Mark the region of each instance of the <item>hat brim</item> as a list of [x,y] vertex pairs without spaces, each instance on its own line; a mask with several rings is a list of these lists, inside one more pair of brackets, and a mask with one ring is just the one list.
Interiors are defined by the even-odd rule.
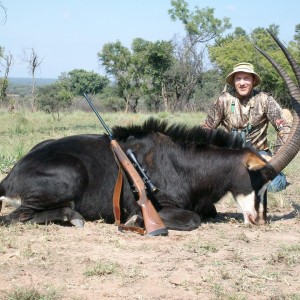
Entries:
[[254,82],[253,87],[254,87],[258,86],[261,82],[261,78],[260,77],[257,73],[253,72],[238,70],[240,71],[234,71],[229,74],[226,78],[226,82],[231,85],[234,86],[234,74],[240,72],[248,73],[253,75],[255,79]]

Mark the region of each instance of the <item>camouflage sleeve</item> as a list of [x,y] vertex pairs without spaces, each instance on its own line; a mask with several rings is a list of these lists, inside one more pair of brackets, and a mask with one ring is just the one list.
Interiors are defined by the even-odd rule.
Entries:
[[204,124],[203,123],[203,127],[213,129],[213,128],[217,128],[221,123],[224,117],[224,107],[223,102],[220,97],[218,100],[216,100],[210,109],[207,115],[207,117]]
[[270,122],[277,132],[277,140],[276,138],[274,153],[276,153],[283,145],[287,140],[288,136],[290,132],[290,125],[287,120],[283,113],[283,111],[279,104],[277,103],[273,97],[269,96],[267,100],[267,117]]

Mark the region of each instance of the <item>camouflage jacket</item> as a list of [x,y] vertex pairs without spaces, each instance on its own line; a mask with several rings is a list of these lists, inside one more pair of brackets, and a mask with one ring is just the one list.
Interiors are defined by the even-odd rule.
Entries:
[[281,108],[274,98],[266,93],[262,92],[253,91],[250,97],[240,100],[231,93],[227,92],[223,92],[213,105],[211,110],[208,114],[204,127],[209,128],[216,128],[221,125],[228,131],[232,131],[245,132],[246,140],[251,142],[251,144],[259,150],[268,150],[267,131],[269,121],[277,132],[277,140],[276,140],[274,152],[276,152],[286,141],[290,131],[290,126],[284,116]]

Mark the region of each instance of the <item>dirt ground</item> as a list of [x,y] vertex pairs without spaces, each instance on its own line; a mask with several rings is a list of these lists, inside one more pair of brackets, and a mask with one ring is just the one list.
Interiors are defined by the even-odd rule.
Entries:
[[[289,178],[290,184],[286,190],[270,197],[269,224],[257,227],[244,225],[239,209],[228,197],[217,204],[218,219],[205,221],[199,229],[189,232],[169,231],[169,237],[144,237],[134,233],[123,233],[118,231],[116,225],[108,225],[101,222],[87,222],[82,229],[57,225],[32,225],[20,224],[8,227],[0,227],[0,299],[42,299],[46,300],[61,299],[65,300],[116,299],[231,299],[300,299],[300,206],[299,195],[300,187],[298,178]],[[8,208],[4,207],[3,214]]]

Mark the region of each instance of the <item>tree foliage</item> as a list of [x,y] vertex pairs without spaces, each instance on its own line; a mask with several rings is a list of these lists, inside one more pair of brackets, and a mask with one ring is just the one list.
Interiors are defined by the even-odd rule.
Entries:
[[173,57],[173,47],[171,42],[165,41],[150,42],[140,38],[132,40],[131,50],[122,45],[120,41],[113,43],[105,44],[102,49],[98,54],[100,62],[105,68],[106,72],[114,77],[119,92],[119,96],[123,98],[126,103],[126,107],[125,111],[131,110],[133,112],[137,112],[137,107],[140,101],[145,99],[144,95],[154,103],[155,109],[158,109],[161,97],[161,92],[163,76],[172,63]]
[[[258,27],[253,30],[248,36],[245,31],[241,29],[236,30],[231,34],[216,40],[215,44],[209,47],[209,56],[211,61],[220,72],[223,78],[225,78],[227,74],[231,72],[234,65],[240,62],[244,61],[254,64],[255,69],[262,79],[262,84],[260,85],[260,89],[270,93],[284,106],[289,106],[288,93],[282,80],[270,63],[255,49],[254,44],[266,52],[276,60],[282,67],[286,69],[291,76],[293,76],[290,70],[287,62],[282,52],[264,28]],[[279,36],[279,25],[271,24],[268,29],[270,31],[274,34]]]
[[188,3],[183,0],[172,0],[171,3],[172,7],[169,11],[170,16],[173,21],[180,20],[183,24],[185,29],[189,36],[193,39],[194,43],[206,43],[216,38],[222,34],[226,30],[231,28],[229,18],[225,18],[221,19],[215,18],[214,13],[214,9],[208,7],[200,9],[200,8],[196,6],[194,11],[190,11],[188,7]]
[[109,43],[105,44],[100,52],[98,52],[98,56],[101,64],[105,67],[105,71],[115,79],[118,87],[119,95],[125,100],[126,104],[126,112],[129,107],[130,96],[131,98],[130,92],[132,91],[131,78],[130,79],[131,73],[131,53],[129,49],[122,45],[120,41],[118,41],[114,43]]
[[[286,60],[277,46],[264,28],[258,27],[247,33],[243,28],[237,27],[225,36],[225,32],[231,29],[230,19],[225,17],[221,19],[215,17],[213,8],[208,7],[202,8],[196,7],[191,11],[186,0],[171,0],[171,8],[168,12],[172,20],[181,22],[185,30],[185,36],[168,41],[148,41],[142,38],[134,38],[129,49],[119,41],[105,44],[97,54],[100,63],[104,68],[106,76],[80,69],[75,69],[67,73],[62,73],[56,84],[38,89],[38,107],[48,112],[59,116],[59,112],[76,102],[75,96],[81,96],[85,92],[96,96],[94,97],[104,109],[110,111],[124,110],[134,112],[140,110],[157,111],[193,111],[206,108],[208,102],[218,95],[224,87],[226,76],[237,62],[246,61],[252,63],[262,78],[261,89],[271,93],[284,106],[289,103],[287,90],[280,77],[268,61],[256,51],[254,44],[269,54],[294,78]],[[32,109],[35,110],[35,72],[42,62],[37,55],[33,48],[24,53],[24,61],[28,63],[29,71],[33,79],[32,92]],[[0,59],[3,67],[6,61],[6,69],[0,85],[0,100],[5,98],[8,81],[7,77],[11,61],[5,59],[4,47],[0,47]],[[296,24],[294,39],[288,43],[288,49],[300,63],[300,24]],[[267,29],[279,37],[280,27],[272,23]],[[0,11],[6,15],[6,11],[0,0]],[[209,61],[206,55],[208,49]]]
[[37,103],[39,109],[52,114],[55,119],[60,120],[60,114],[62,110],[69,107],[72,103],[72,99],[73,97],[69,90],[66,90],[59,82],[54,84],[40,87],[38,88],[37,97]]
[[197,85],[201,84],[203,75],[203,52],[197,51],[196,46],[191,44],[190,39],[186,38],[181,43],[176,43],[176,46],[174,56],[174,62],[165,74],[164,87],[164,100],[166,109],[171,111],[194,110],[190,101]]
[[166,73],[174,63],[173,49],[174,47],[170,41],[160,41],[152,42],[146,41],[142,39],[135,39],[132,44],[132,49],[134,54],[133,59],[136,65],[141,71],[141,88],[143,95],[147,95],[147,97],[144,96],[147,107],[151,110],[159,111],[161,107],[162,103],[162,90],[166,76]]
[[[2,53],[3,61],[0,62],[1,65],[4,69],[4,73],[3,77],[0,82],[0,107],[1,107],[4,100],[6,100],[8,84],[8,77],[10,70],[11,67],[13,63],[13,57],[11,53],[4,55]],[[12,109],[12,108],[13,107],[9,108]]]
[[98,96],[100,108],[101,111],[115,112],[126,109],[125,108],[125,103],[122,98],[121,99],[118,95],[118,90],[116,86],[114,85],[110,85],[106,87],[105,87],[101,93]]
[[293,57],[294,57],[300,61],[300,24],[298,24],[295,26],[295,30],[294,41],[290,41],[289,45],[289,49],[293,55]]
[[212,104],[217,98],[224,87],[224,83],[223,79],[217,69],[211,69],[204,72],[202,77],[201,84],[199,84],[195,87],[195,91],[191,100],[190,101],[190,106],[192,111],[208,111]]
[[169,71],[169,79],[166,86],[166,95],[170,96],[171,110],[195,110],[193,95],[197,86],[202,84],[203,79],[206,48],[208,43],[222,36],[223,32],[231,28],[231,25],[228,18],[219,19],[214,16],[214,9],[209,7],[201,9],[196,6],[194,11],[190,11],[187,2],[183,0],[173,0],[171,3],[172,7],[169,11],[170,16],[173,21],[179,20],[183,23],[186,33],[186,35],[182,42],[176,43],[175,63]]
[[60,83],[65,89],[69,91],[74,95],[78,95],[82,96],[84,92],[85,93],[95,94],[99,93],[109,84],[109,80],[106,76],[102,76],[98,74],[91,71],[87,71],[82,69],[75,69],[67,73],[63,73],[59,78]]

